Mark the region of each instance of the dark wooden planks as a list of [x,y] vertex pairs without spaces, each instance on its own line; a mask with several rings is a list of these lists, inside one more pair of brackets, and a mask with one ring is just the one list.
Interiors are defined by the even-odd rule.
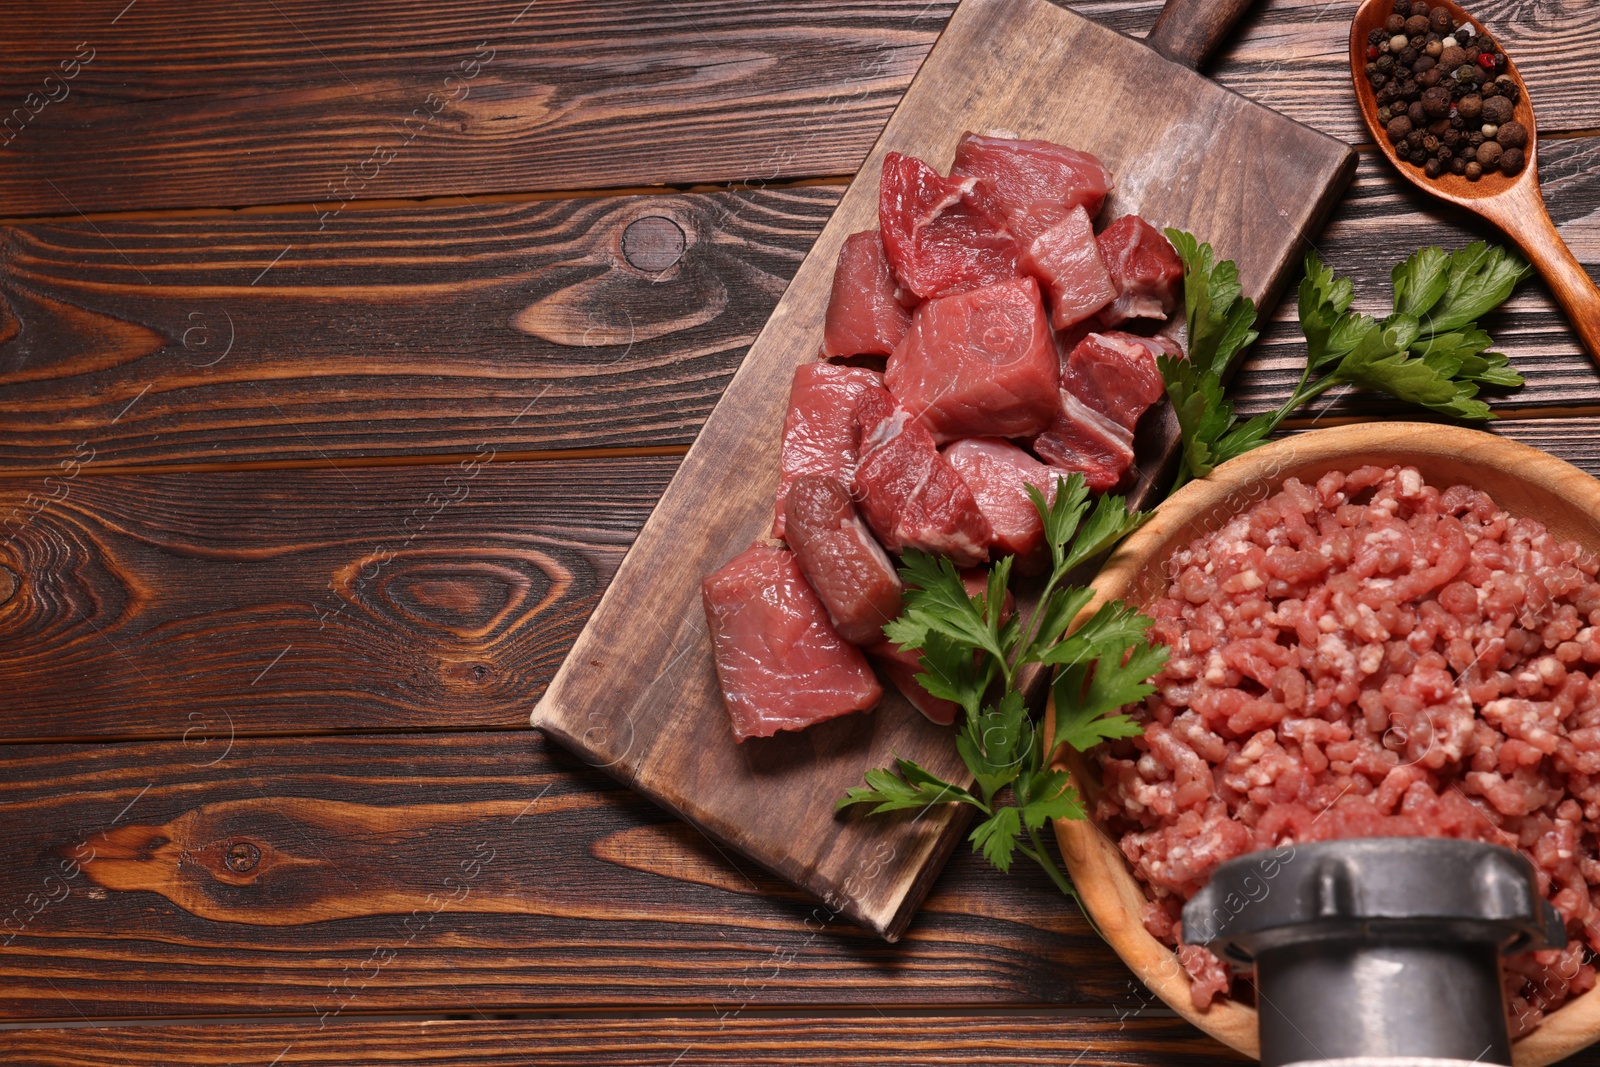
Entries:
[[45,470],[92,453],[94,469],[133,464],[257,461],[337,464],[350,457],[685,445],[693,436],[838,199],[836,188],[601,198],[348,212],[323,224],[311,213],[63,223],[0,228],[0,468]]
[[[501,2],[440,8],[417,3],[324,5],[294,0],[263,8],[234,0],[209,8],[205,19],[143,3],[117,17],[126,0],[83,0],[11,15],[0,77],[0,117],[16,114],[0,145],[0,210],[16,215],[134,208],[314,201],[329,209],[348,199],[786,178],[854,172],[954,6],[945,0],[867,3],[862,0],[805,0],[775,8],[712,0],[656,5],[641,0]],[[1212,67],[1221,83],[1352,143],[1366,140],[1349,92],[1342,47],[1356,0],[1307,7],[1292,0],[1264,0]],[[1530,84],[1546,131],[1600,128],[1590,48],[1600,17],[1590,5],[1497,0],[1476,8],[1512,51]],[[1143,35],[1160,5],[1150,0],[1100,0],[1071,6],[1121,31]],[[94,57],[63,82],[61,63]]]
[[[680,447],[690,442],[841,194],[835,187],[757,192],[605,197],[515,205],[439,206],[347,212],[321,231],[310,214],[36,224],[0,229],[0,469],[47,471],[93,454],[90,472],[123,466],[240,463],[338,464],[383,457],[592,448]],[[1389,266],[1426,242],[1452,247],[1495,234],[1482,223],[1399,185],[1382,160],[1364,155],[1356,182],[1317,243],[1332,266],[1356,278],[1359,301],[1375,308],[1387,297]],[[1531,281],[1492,325],[1530,384],[1499,402],[1517,409],[1565,408],[1600,403],[1600,378],[1540,282]],[[1600,137],[1548,141],[1541,147],[1547,199],[1579,258],[1600,266]],[[1237,381],[1243,410],[1256,411],[1288,396],[1302,350],[1291,292]],[[1335,414],[1398,411],[1400,406],[1352,392],[1329,402]]]
[[899,946],[890,946],[797,893],[528,731],[462,734],[248,739],[193,735],[187,741],[6,747],[0,801],[0,1014],[9,1019],[280,1013],[343,1020],[360,1013],[601,1010],[685,1005],[732,1014],[799,1005],[1057,1004],[1132,1009],[1140,1003],[1126,971],[1070,904],[1034,869],[1003,877],[962,847]]
[[674,457],[485,464],[486,452],[457,464],[375,469],[90,476],[0,481],[0,690],[6,694],[1,732],[7,739],[104,735],[220,738],[228,733],[525,725],[528,710],[555,670],[679,461]]
[[[1392,307],[1391,268],[1419,248],[1433,243],[1452,251],[1477,239],[1510,244],[1492,227],[1465,212],[1432,199],[1396,179],[1388,162],[1374,154],[1363,153],[1356,179],[1315,244],[1323,258],[1336,271],[1356,280],[1356,308],[1380,314]],[[1535,276],[1521,286],[1509,303],[1484,323],[1528,383],[1520,390],[1490,395],[1495,407],[1532,412],[1547,408],[1600,407],[1600,370],[1582,347],[1541,279]],[[1600,136],[1540,143],[1541,175],[1550,211],[1577,256],[1600,279]],[[1241,412],[1252,413],[1276,407],[1288,398],[1304,366],[1305,347],[1291,288],[1233,382],[1232,390]],[[1302,417],[1413,414],[1417,409],[1362,391],[1335,391],[1303,410]]]
[[[232,0],[209,6],[203,16],[144,2],[117,17],[127,0],[82,0],[9,16],[0,103],[23,111],[0,140],[0,212],[13,215],[139,208],[317,201],[326,210],[353,199],[674,184],[848,173],[859,163],[951,10],[947,1],[884,4],[858,0],[809,0],[757,9],[736,0],[698,0],[656,5],[645,0],[514,0],[452,5],[364,0],[331,6],[307,0],[260,5]],[[93,58],[63,83],[58,65],[79,53]]]
[[914,1016],[771,1018],[658,1018],[339,1023],[324,1030],[302,1024],[117,1027],[0,1032],[0,1049],[11,1062],[32,1067],[75,1067],[110,1060],[132,1067],[268,1064],[285,1067],[337,1062],[347,1067],[422,1062],[434,1067],[543,1067],[555,1065],[789,1067],[854,1067],[994,1064],[1087,1066],[1244,1064],[1249,1062],[1178,1020],[1158,1017],[1117,1019],[940,1013]]

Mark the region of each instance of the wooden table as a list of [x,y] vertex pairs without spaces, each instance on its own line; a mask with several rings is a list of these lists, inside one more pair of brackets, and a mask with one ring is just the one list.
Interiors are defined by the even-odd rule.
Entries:
[[[946,0],[748,4],[735,0],[478,0],[468,3],[81,1],[9,7],[0,85],[0,544],[0,1059],[9,1064],[614,1064],[1207,1063],[1234,1058],[1157,1006],[1040,875],[1001,876],[961,850],[900,945],[815,918],[811,903],[526,730],[526,715],[952,8]],[[1600,266],[1600,8],[1586,0],[1486,0],[1480,13],[1514,53],[1540,107],[1544,184],[1552,213],[1581,260]],[[1351,0],[1265,0],[1213,69],[1225,84],[1338,136],[1362,141],[1342,66]],[[1503,431],[1600,473],[1600,377],[1539,283],[1528,283],[1491,327],[1530,384],[1497,403]],[[1317,246],[1368,303],[1382,300],[1391,263],[1423,243],[1459,246],[1486,231],[1399,185],[1367,145],[1357,180]],[[1262,410],[1290,388],[1299,331],[1281,308],[1237,384],[1244,410]],[[1078,10],[1135,34],[1154,21],[1152,0],[1099,0]],[[1397,406],[1347,393],[1296,424],[1387,416]]]

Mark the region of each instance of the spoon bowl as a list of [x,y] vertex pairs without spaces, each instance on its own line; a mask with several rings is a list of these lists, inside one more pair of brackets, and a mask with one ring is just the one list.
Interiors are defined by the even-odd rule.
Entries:
[[[1421,168],[1400,157],[1378,117],[1379,106],[1365,73],[1369,33],[1382,26],[1393,9],[1392,0],[1365,0],[1354,17],[1350,38],[1350,60],[1358,105],[1378,147],[1404,178],[1427,193],[1474,212],[1494,223],[1520,247],[1547,281],[1591,355],[1600,362],[1600,291],[1560,236],[1544,205],[1538,179],[1537,156],[1538,133],[1531,98],[1509,52],[1505,71],[1520,90],[1513,117],[1528,130],[1524,168],[1512,177],[1497,171],[1487,172],[1477,181],[1449,173],[1430,180]],[[1480,22],[1451,0],[1428,0],[1430,8],[1445,7],[1454,20],[1485,29]]]

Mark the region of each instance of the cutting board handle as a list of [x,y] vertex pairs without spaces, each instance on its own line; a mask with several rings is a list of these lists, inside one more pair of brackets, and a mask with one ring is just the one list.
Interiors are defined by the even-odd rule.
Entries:
[[1168,0],[1145,41],[1160,54],[1191,69],[1196,69],[1215,49],[1235,23],[1252,4],[1253,0]]

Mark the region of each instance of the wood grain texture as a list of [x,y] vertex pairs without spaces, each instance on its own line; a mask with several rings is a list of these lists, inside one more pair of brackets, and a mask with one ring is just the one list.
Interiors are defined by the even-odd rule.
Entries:
[[[1329,267],[1354,279],[1357,309],[1383,315],[1393,306],[1389,270],[1420,247],[1432,244],[1454,251],[1477,239],[1505,242],[1492,227],[1464,211],[1436,201],[1398,179],[1386,159],[1363,152],[1355,180],[1315,244]],[[1517,391],[1484,394],[1494,407],[1522,412],[1583,407],[1593,411],[1600,402],[1600,373],[1538,277],[1522,283],[1509,302],[1483,322],[1528,383]],[[1593,277],[1600,278],[1600,136],[1542,142],[1540,150],[1544,195],[1561,232]],[[1279,306],[1232,383],[1240,411],[1252,414],[1273,408],[1287,400],[1304,367],[1305,347],[1292,290]],[[1417,410],[1394,400],[1358,390],[1335,390],[1300,411],[1300,419],[1388,415],[1416,416]]]
[[[266,8],[229,0],[198,21],[156,5],[139,4],[113,23],[124,0],[79,0],[13,14],[8,20],[8,51],[0,60],[0,119],[22,111],[1,136],[0,211],[13,215],[158,207],[315,201],[330,209],[346,199],[756,180],[854,173],[953,8],[948,2],[807,0],[771,8],[717,0],[651,5],[640,0],[504,2],[452,6],[341,4],[338,8],[292,0]],[[1229,87],[1344,140],[1364,139],[1339,55],[1356,0],[1308,6],[1291,0],[1262,0],[1209,68]],[[1546,132],[1600,127],[1591,48],[1600,13],[1581,1],[1489,0],[1473,9],[1505,41],[1530,83]],[[1122,32],[1144,34],[1161,6],[1154,0],[1092,0],[1071,7]],[[465,88],[444,82],[485,43],[494,57]],[[60,67],[82,43],[95,58],[62,88]],[[414,116],[431,94],[446,101],[431,123]]]
[[432,1067],[541,1067],[563,1065],[730,1067],[895,1067],[986,1064],[1173,1067],[1248,1062],[1199,1035],[1180,1021],[1162,1018],[1099,1019],[942,1013],[928,1016],[769,1018],[662,1018],[340,1023],[319,1031],[314,1026],[283,1024],[124,1027],[0,1032],[0,1052],[20,1067],[80,1067],[106,1056],[130,1067],[266,1064],[281,1053],[275,1067],[325,1065],[333,1058],[346,1067],[422,1062]]
[[[841,195],[835,187],[760,192],[611,197],[530,204],[354,211],[337,221],[338,234],[318,232],[314,218],[248,216],[32,224],[0,230],[0,469],[49,471],[93,452],[89,473],[125,466],[261,463],[335,464],[433,454],[469,455],[485,443],[503,453],[593,447],[680,447],[689,443]],[[1317,242],[1330,265],[1354,277],[1362,307],[1376,308],[1387,297],[1389,267],[1426,242],[1453,248],[1495,234],[1486,224],[1402,185],[1383,160],[1365,153],[1354,185]],[[1494,402],[1520,410],[1597,404],[1600,376],[1541,282],[1531,281],[1489,325],[1530,384]],[[1600,137],[1544,141],[1540,150],[1545,194],[1567,243],[1600,274]],[[1251,412],[1284,400],[1298,375],[1304,345],[1291,299],[1280,306],[1237,382],[1242,407]],[[1396,402],[1351,391],[1318,403],[1306,415],[1403,412]],[[247,284],[292,245],[255,286]]]
[[529,731],[489,733],[238,739],[228,748],[189,741],[6,747],[0,798],[0,1012],[7,1019],[282,1014],[340,1019],[372,1012],[577,1011],[682,1007],[736,1014],[798,1006],[1069,1005],[1121,1010],[1138,1004],[1127,972],[1040,872],[1023,869],[1003,877],[963,847],[897,947],[855,927]]
[[[0,102],[24,109],[0,152],[0,211],[13,216],[113,209],[317,201],[326,210],[353,199],[676,184],[850,173],[864,155],[951,10],[943,0],[887,5],[859,0],[809,0],[757,9],[733,0],[654,4],[641,0],[513,0],[447,5],[360,0],[332,7],[309,0],[281,0],[268,6],[225,0],[197,20],[192,13],[143,3],[113,21],[127,0],[81,0],[9,17]],[[84,42],[94,58],[64,88],[42,84]],[[55,93],[60,102],[30,102],[28,93]]]
[[89,476],[0,481],[0,571],[16,586],[0,605],[0,690],[5,693],[3,737],[159,736],[209,738],[215,755],[231,733],[525,725],[528,709],[557,666],[678,462],[672,457],[475,465],[478,456],[461,464],[379,469]]
[[[696,825],[888,938],[897,936],[967,819],[949,808],[911,818],[830,817],[835,801],[868,770],[906,757],[955,782],[967,775],[948,737],[893,693],[871,714],[850,716],[798,733],[737,746],[730,734],[706,636],[699,581],[768,529],[780,435],[793,369],[816,354],[838,248],[847,234],[876,223],[880,160],[893,150],[947,165],[962,130],[1007,127],[1019,136],[1068,141],[1102,157],[1119,181],[1106,217],[1136,211],[1155,223],[1215,234],[1221,253],[1238,259],[1245,290],[1260,300],[1278,291],[1308,232],[1315,232],[1355,167],[1349,148],[1263,109],[1091,21],[1039,0],[967,0],[950,24],[794,279],[533,716],[534,723]],[[1215,137],[1221,127],[1236,147],[1273,145],[1242,168]],[[1081,101],[1071,114],[1042,110],[1038,103],[1066,96]],[[1159,114],[1138,110],[1156,92],[1176,103]],[[1169,181],[1181,161],[1187,181]]]
[[[323,229],[310,213],[47,224],[0,229],[0,468],[46,469],[93,450],[93,468],[178,462],[288,462],[331,465],[354,457],[683,445],[690,441],[839,197],[832,188],[591,199],[350,212]],[[682,254],[668,259],[663,227],[680,236]]]

